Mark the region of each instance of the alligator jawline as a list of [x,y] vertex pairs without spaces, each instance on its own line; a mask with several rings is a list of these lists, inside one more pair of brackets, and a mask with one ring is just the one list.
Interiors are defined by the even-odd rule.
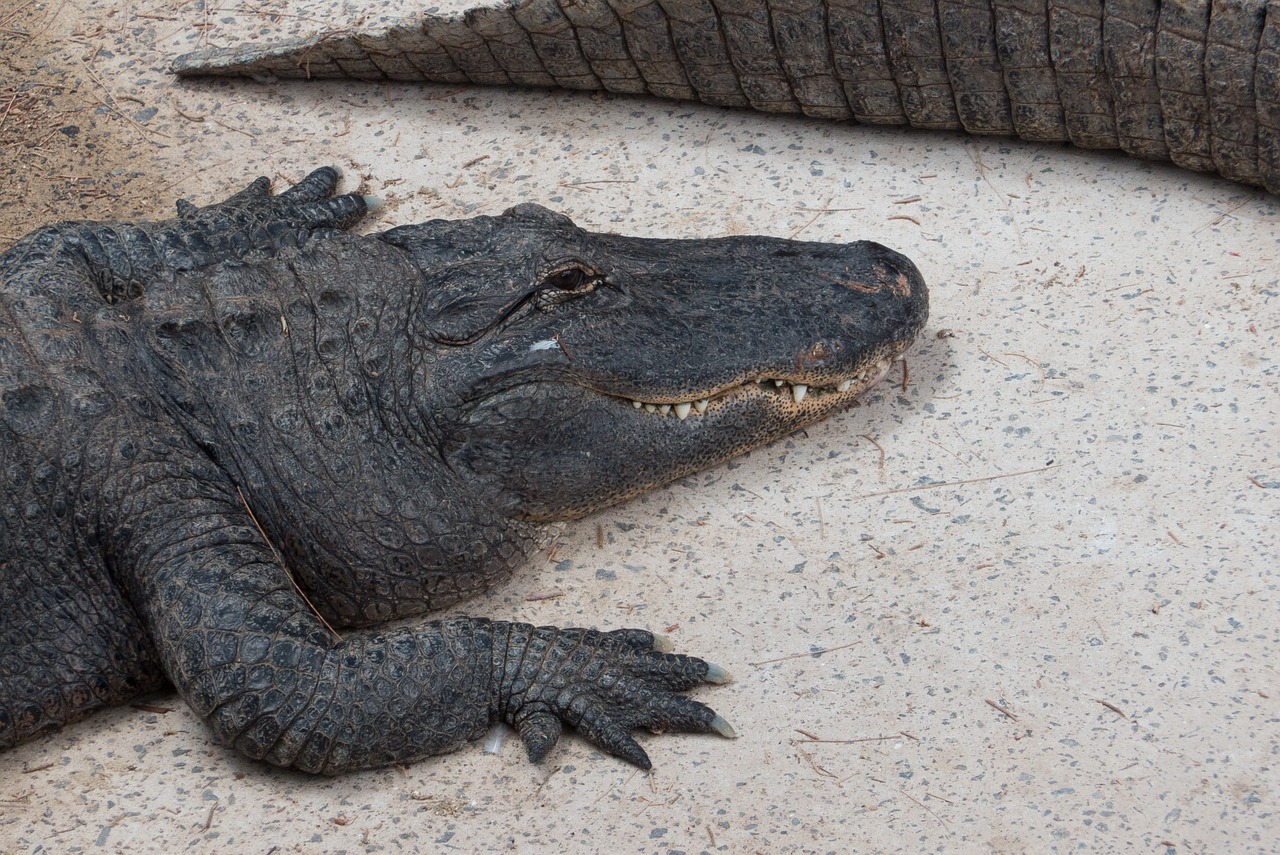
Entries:
[[764,391],[787,399],[797,405],[811,396],[839,395],[851,401],[864,391],[877,383],[887,372],[895,357],[887,356],[868,363],[862,370],[851,376],[832,384],[821,385],[801,383],[780,378],[766,378],[744,382],[708,396],[686,401],[656,403],[615,395],[608,396],[628,404],[634,409],[661,415],[675,414],[681,421],[692,415],[703,415],[712,404],[754,387]]

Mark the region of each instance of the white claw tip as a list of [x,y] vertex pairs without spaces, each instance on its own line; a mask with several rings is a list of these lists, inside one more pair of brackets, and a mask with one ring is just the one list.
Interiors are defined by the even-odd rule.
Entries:
[[375,211],[381,209],[385,203],[378,197],[373,195],[363,195],[363,199],[369,211]]
[[722,667],[713,663],[708,663],[708,669],[704,679],[707,682],[715,684],[726,684],[732,682],[733,678],[732,674]]
[[738,735],[732,726],[721,716],[717,715],[710,726],[713,731],[726,738],[737,738]]

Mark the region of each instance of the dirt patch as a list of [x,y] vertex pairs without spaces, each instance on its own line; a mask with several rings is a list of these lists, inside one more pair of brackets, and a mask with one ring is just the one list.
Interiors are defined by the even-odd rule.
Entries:
[[162,202],[160,185],[149,178],[157,174],[151,157],[156,137],[133,114],[146,115],[146,107],[114,95],[94,64],[102,50],[99,35],[75,27],[63,8],[47,9],[32,2],[0,15],[0,195],[7,203],[0,207],[0,247],[7,246],[39,225],[66,219],[109,219],[157,212]]

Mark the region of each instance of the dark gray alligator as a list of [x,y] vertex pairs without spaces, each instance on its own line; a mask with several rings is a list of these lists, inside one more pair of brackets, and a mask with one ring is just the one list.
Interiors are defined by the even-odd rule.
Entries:
[[273,45],[254,44],[189,54],[174,63],[177,74],[274,75],[532,85],[636,93],[829,118],[1003,135],[1124,151],[1280,191],[1280,10],[1268,0],[519,0],[494,0],[463,14],[428,14],[416,21],[382,21],[367,32],[338,31]]
[[335,633],[441,608],[490,587],[520,563],[544,521],[570,519],[770,441],[851,404],[909,344],[927,318],[926,286],[909,260],[874,243],[820,244],[749,236],[699,241],[647,240],[586,232],[546,208],[522,204],[497,217],[427,222],[360,237],[344,233],[367,209],[361,195],[333,196],[338,173],[324,168],[275,197],[264,177],[224,203],[201,208],[180,201],[176,219],[158,223],[67,223],[37,230],[0,256],[0,524],[0,749],[171,681],[221,742],[274,763],[327,774],[447,752],[503,720],[515,726],[534,761],[546,755],[567,723],[607,752],[649,768],[632,729],[733,733],[723,718],[680,692],[727,675],[703,660],[668,653],[649,631],[566,629],[467,618]]

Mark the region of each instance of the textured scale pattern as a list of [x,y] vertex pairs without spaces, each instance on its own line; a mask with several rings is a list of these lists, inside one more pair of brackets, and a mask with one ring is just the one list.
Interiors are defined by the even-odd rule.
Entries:
[[268,46],[252,45],[202,51],[177,58],[173,68],[179,75],[272,73],[282,77],[341,77],[596,89],[863,122],[1018,136],[1028,140],[1069,142],[1085,148],[1120,149],[1144,159],[1163,160],[1280,192],[1280,13],[1266,0],[718,0],[497,0],[457,16],[430,14],[368,33],[334,32]]
[[[371,623],[455,601],[490,585],[523,555],[524,545],[509,526],[450,520],[447,508],[426,506],[408,477],[376,482],[378,459],[354,460],[341,447],[371,438],[352,423],[372,408],[367,392],[324,363],[326,351],[345,364],[386,371],[389,359],[371,322],[350,323],[352,293],[320,290],[318,266],[279,252],[287,246],[315,246],[357,220],[366,208],[360,196],[329,197],[338,176],[326,168],[279,196],[269,197],[265,178],[221,205],[197,209],[183,202],[178,220],[157,224],[64,224],[35,232],[0,257],[0,462],[8,487],[0,503],[0,749],[172,681],[221,741],[276,763],[327,774],[448,751],[504,717],[529,730],[538,757],[554,744],[559,715],[634,763],[649,762],[628,734],[633,726],[708,731],[715,716],[703,705],[669,694],[702,683],[708,667],[700,661],[656,653],[649,633],[615,635],[459,619],[392,631],[335,635],[299,596],[280,559],[297,570],[317,606],[337,625]],[[228,478],[229,438],[167,413],[208,414],[214,407],[225,416],[226,430],[239,440],[273,431],[280,443],[257,477]],[[239,395],[218,382],[165,384],[167,370],[209,379],[247,365]],[[331,523],[331,534],[287,535],[292,506]],[[368,276],[367,258],[335,252],[319,259],[339,276]],[[295,388],[284,388],[268,354],[296,361]],[[587,674],[616,673],[615,686],[593,693],[579,683]],[[316,344],[282,349],[281,320]],[[173,358],[166,366],[149,359],[139,337]],[[291,483],[297,493],[281,498],[263,485]],[[264,540],[259,523],[281,531],[273,547]],[[304,468],[303,478],[282,474],[292,463]],[[390,572],[376,572],[398,550]]]
[[[807,353],[804,383],[868,375],[868,363],[900,353],[924,324],[925,288],[911,262],[875,244],[826,245],[755,238],[658,242],[585,232],[552,211],[524,204],[500,216],[424,223],[363,237],[344,234],[367,210],[361,195],[333,195],[339,175],[326,167],[275,197],[263,178],[223,203],[200,208],[181,201],[176,219],[157,223],[64,223],[34,231],[0,256],[0,532],[0,750],[171,681],[219,741],[252,757],[313,772],[334,773],[446,753],[504,720],[518,728],[533,760],[545,756],[566,724],[603,749],[647,769],[650,761],[631,731],[732,732],[711,709],[678,693],[725,676],[700,659],[662,652],[648,631],[566,629],[462,618],[381,629],[362,628],[457,603],[505,579],[533,547],[538,520],[573,517],[773,439],[850,403],[855,392],[815,391],[802,403],[736,379],[748,369],[782,371]],[[620,394],[704,395],[718,383],[727,389],[696,426],[639,412]],[[779,320],[770,351],[743,355],[747,333],[710,338],[697,330]],[[535,345],[561,335],[578,356]],[[686,333],[690,340],[654,348],[655,336]],[[717,325],[675,322],[728,311]],[[689,364],[655,361],[655,352],[687,355]]]

